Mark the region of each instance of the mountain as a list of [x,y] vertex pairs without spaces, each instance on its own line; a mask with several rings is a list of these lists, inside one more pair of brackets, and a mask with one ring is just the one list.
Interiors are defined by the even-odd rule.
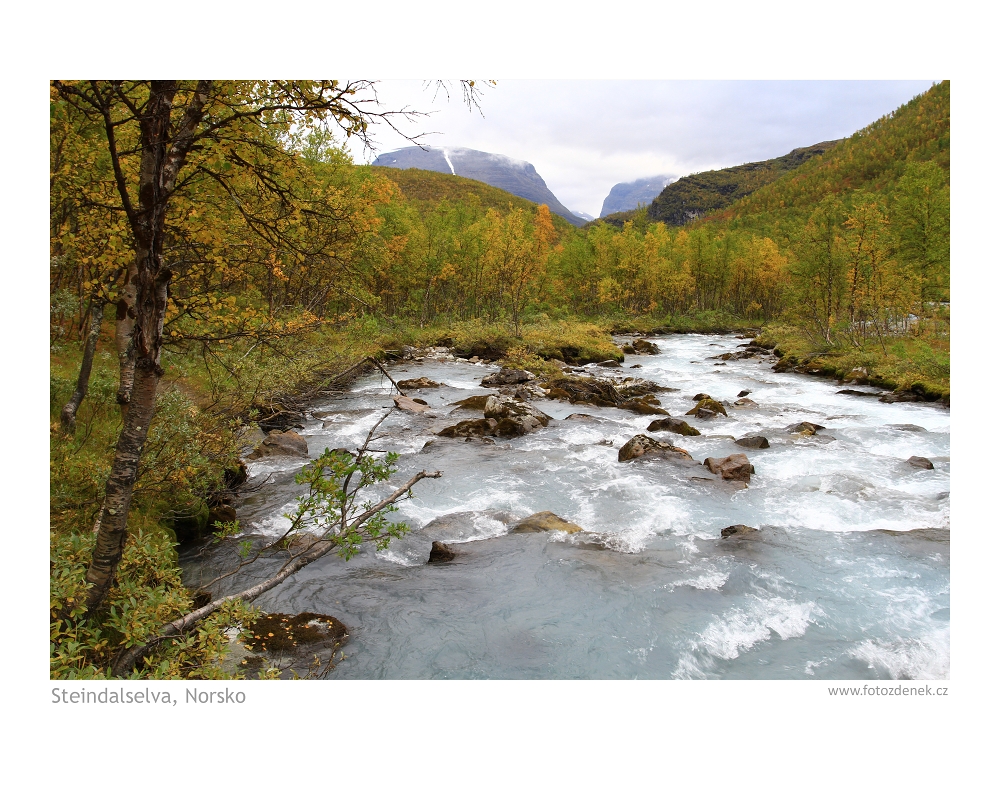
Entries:
[[552,213],[560,216],[576,226],[582,226],[585,220],[575,215],[558,200],[535,170],[532,164],[505,156],[466,148],[419,147],[413,146],[382,154],[371,165],[405,170],[412,168],[447,173],[479,181],[536,203],[547,205]]
[[584,212],[576,210],[572,212],[575,216],[579,217],[585,221],[588,222],[592,221],[597,218]]
[[823,154],[837,144],[839,140],[822,142],[808,147],[798,148],[783,156],[765,161],[748,163],[738,166],[698,173],[683,177],[665,187],[650,204],[648,213],[650,221],[661,221],[674,226],[681,226],[708,213],[721,209],[773,182],[783,175],[799,167],[811,158]]
[[671,181],[676,180],[675,176],[660,175],[651,177],[643,178],[627,183],[618,183],[611,189],[603,204],[600,217],[616,212],[625,212],[634,211],[639,204],[649,205]]

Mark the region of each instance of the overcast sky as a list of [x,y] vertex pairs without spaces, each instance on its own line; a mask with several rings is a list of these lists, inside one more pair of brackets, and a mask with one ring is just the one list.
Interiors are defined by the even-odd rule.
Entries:
[[[658,174],[677,176],[781,156],[796,147],[847,136],[929,88],[934,81],[598,81],[500,80],[495,87],[485,89],[481,102],[482,114],[467,111],[456,88],[449,99],[418,81],[380,81],[378,94],[386,109],[408,108],[435,113],[403,127],[408,132],[434,131],[422,139],[432,146],[464,147],[496,153],[531,162],[552,191],[567,208],[597,216],[612,185]],[[376,134],[380,153],[410,145],[382,124]],[[351,147],[357,163],[370,163],[375,157]]]

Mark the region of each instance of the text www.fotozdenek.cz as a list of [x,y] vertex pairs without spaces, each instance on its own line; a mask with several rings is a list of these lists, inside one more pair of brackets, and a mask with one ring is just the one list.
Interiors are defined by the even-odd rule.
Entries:
[[868,697],[879,696],[942,697],[948,695],[948,687],[916,686],[899,684],[894,686],[890,685],[870,685],[866,684],[862,686],[828,687],[828,693],[832,696],[863,696]]

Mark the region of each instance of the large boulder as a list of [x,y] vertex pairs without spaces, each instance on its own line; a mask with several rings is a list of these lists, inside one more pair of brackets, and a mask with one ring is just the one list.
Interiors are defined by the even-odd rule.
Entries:
[[696,436],[700,435],[700,431],[690,425],[685,421],[671,417],[670,418],[653,420],[647,428],[648,433],[663,430],[685,436]]
[[428,408],[427,404],[419,402],[404,395],[398,395],[394,397],[394,403],[397,408],[401,410],[413,413],[424,413]]
[[738,446],[749,449],[768,449],[770,446],[768,440],[762,436],[750,436],[735,440],[735,442]]
[[503,368],[499,372],[491,374],[482,380],[480,385],[486,387],[510,385],[525,383],[536,378],[534,374],[525,370]]
[[637,339],[632,342],[632,348],[639,354],[658,354],[661,352],[659,348],[656,344],[643,339]]
[[402,390],[406,391],[420,389],[437,388],[443,385],[426,377],[420,377],[415,379],[402,380],[397,382],[397,386]]
[[481,411],[485,410],[486,402],[492,395],[477,395],[456,402],[451,404],[460,408],[468,410],[476,410]]
[[567,377],[555,379],[542,384],[542,388],[548,390],[548,396],[552,399],[564,399],[574,403],[583,403],[606,407],[615,407],[625,399],[618,391],[614,383],[609,380],[592,377]]
[[491,397],[487,400],[484,410],[484,417],[497,421],[497,426],[494,432],[496,436],[509,437],[524,435],[548,424],[550,417],[526,402],[510,397]]
[[688,411],[685,415],[692,415],[701,418],[709,418],[719,414],[729,416],[721,403],[708,396],[703,396],[697,401],[697,405]]
[[729,526],[721,530],[721,537],[725,539],[734,536],[745,536],[751,534],[758,533],[759,529],[740,524]]
[[474,419],[460,422],[453,426],[449,426],[438,432],[438,436],[453,438],[481,437],[495,432],[498,426],[497,420],[491,419]]
[[268,434],[248,458],[255,459],[278,456],[308,457],[308,446],[306,440],[297,432],[289,430],[282,432],[275,431]]
[[620,448],[618,454],[618,461],[623,462],[646,456],[657,456],[670,457],[680,460],[693,461],[688,451],[678,448],[667,442],[661,442],[643,434],[639,434],[633,437]]
[[819,424],[805,421],[788,426],[784,429],[789,432],[810,436],[815,435],[817,431],[825,429],[825,427]]
[[542,511],[520,520],[509,529],[509,533],[524,533],[558,531],[572,533],[583,530],[580,526],[565,520],[549,511]]
[[755,469],[744,453],[736,453],[723,458],[708,458],[703,462],[713,474],[718,475],[725,480],[748,482]]

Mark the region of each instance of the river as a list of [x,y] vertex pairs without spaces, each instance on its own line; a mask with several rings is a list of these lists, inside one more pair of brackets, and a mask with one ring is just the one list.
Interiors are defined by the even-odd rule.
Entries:
[[[622,369],[588,366],[587,374],[645,378],[677,390],[656,395],[667,411],[694,424],[703,435],[649,434],[688,450],[696,462],[744,451],[756,469],[747,489],[735,490],[698,480],[666,459],[618,462],[618,448],[655,418],[613,408],[597,408],[544,399],[533,404],[554,419],[547,427],[522,437],[490,443],[439,438],[433,432],[482,412],[457,410],[450,403],[485,391],[479,382],[498,367],[435,357],[397,362],[390,367],[395,380],[424,376],[447,386],[409,392],[430,404],[428,414],[393,413],[383,425],[379,448],[401,453],[393,487],[420,470],[441,470],[443,478],[420,482],[397,516],[413,530],[383,553],[365,552],[346,563],[331,556],[304,569],[257,601],[267,612],[317,612],[336,616],[352,633],[331,679],[372,678],[936,679],[950,676],[950,411],[934,404],[880,403],[874,396],[844,395],[835,380],[772,371],[773,357],[718,360],[744,342],[731,335],[675,335],[654,338],[662,353],[627,357]],[[356,447],[392,402],[392,386],[375,373],[360,380],[341,398],[316,408],[303,433],[314,457],[328,447]],[[299,489],[292,479],[305,460],[285,457],[253,461],[250,478],[264,487],[241,497],[237,511],[246,534],[280,536]],[[583,527],[586,534],[507,533],[510,522],[546,509]],[[699,391],[732,404],[743,389],[756,404],[707,421],[684,416]],[[212,556],[187,554],[181,560],[189,583],[206,580],[219,568]],[[460,555],[451,563],[426,563],[433,539],[449,543]],[[759,434],[769,438],[770,449],[742,450],[733,439]],[[825,426],[815,437],[792,434],[785,429],[805,420]],[[722,539],[720,530],[738,523],[759,532]],[[931,459],[934,469],[918,469],[906,462],[911,455]],[[247,583],[229,579],[215,590],[241,588]],[[565,419],[576,412],[594,419]]]

